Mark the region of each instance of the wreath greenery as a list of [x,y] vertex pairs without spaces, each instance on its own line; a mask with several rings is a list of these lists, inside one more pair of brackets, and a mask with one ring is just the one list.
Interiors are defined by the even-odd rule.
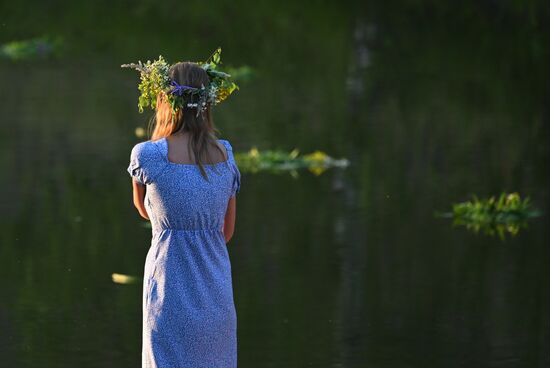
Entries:
[[205,62],[197,62],[197,64],[205,70],[209,78],[209,83],[205,86],[203,85],[199,88],[190,86],[180,85],[175,81],[170,78],[169,73],[171,67],[162,56],[155,60],[151,61],[126,64],[121,65],[121,67],[135,69],[140,72],[140,83],[137,87],[141,93],[138,100],[138,109],[141,114],[147,106],[154,110],[156,108],[157,98],[159,94],[164,94],[171,106],[174,113],[185,107],[197,109],[197,115],[202,111],[206,110],[207,106],[217,105],[229,97],[233,92],[239,88],[232,79],[231,75],[220,70],[221,58],[221,49],[219,46],[210,57]]

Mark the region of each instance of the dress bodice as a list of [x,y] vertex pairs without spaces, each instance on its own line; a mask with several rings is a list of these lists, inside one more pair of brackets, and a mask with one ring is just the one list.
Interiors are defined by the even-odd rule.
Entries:
[[168,146],[166,138],[153,141],[147,141],[136,144],[132,149],[129,166],[127,170],[135,180],[146,186],[145,206],[150,219],[154,233],[160,230],[189,231],[221,231],[229,199],[240,191],[240,173],[234,158],[231,144],[226,140],[218,139],[226,148],[228,160],[212,164],[203,165],[209,180],[203,178],[198,165],[174,163],[168,160]]

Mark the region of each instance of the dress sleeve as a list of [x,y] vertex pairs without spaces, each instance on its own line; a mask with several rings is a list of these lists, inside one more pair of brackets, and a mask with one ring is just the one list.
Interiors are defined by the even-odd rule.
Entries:
[[231,145],[228,140],[223,140],[224,143],[227,149],[228,157],[229,162],[231,167],[234,174],[233,183],[231,193],[231,197],[235,196],[240,191],[241,179],[241,174],[234,158],[233,149]]
[[130,156],[130,163],[127,169],[128,172],[135,180],[144,185],[150,184],[154,176],[154,167],[155,159],[157,154],[156,149],[147,141],[136,144],[132,149]]

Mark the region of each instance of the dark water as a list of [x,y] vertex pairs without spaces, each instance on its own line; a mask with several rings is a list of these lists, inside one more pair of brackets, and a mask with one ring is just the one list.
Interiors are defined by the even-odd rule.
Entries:
[[352,162],[347,170],[330,170],[318,177],[304,171],[297,180],[288,175],[243,174],[235,235],[229,244],[238,315],[239,367],[550,367],[550,282],[547,215],[531,222],[529,228],[506,240],[471,233],[433,216],[436,210],[450,210],[451,203],[512,190],[531,197],[538,208],[548,213],[550,119],[547,9],[532,2],[466,2],[459,7],[425,1],[384,3],[280,3],[224,2],[181,5],[147,1],[137,4],[95,2],[87,5],[72,2],[55,9],[41,3],[26,7],[18,3],[1,4],[3,42],[49,33],[65,36],[66,49],[61,59],[0,63],[0,165],[2,193],[0,235],[0,367],[138,367],[141,361],[141,283],[126,286],[111,282],[112,272],[141,276],[151,235],[132,206],[130,179],[126,171],[136,126],[144,126],[151,114],[137,114],[137,74],[120,68],[120,64],[164,55],[170,61],[206,58],[216,46],[223,45],[222,61],[231,66],[250,65],[257,74],[215,112],[215,123],[236,150],[298,148],[304,153],[319,149]]

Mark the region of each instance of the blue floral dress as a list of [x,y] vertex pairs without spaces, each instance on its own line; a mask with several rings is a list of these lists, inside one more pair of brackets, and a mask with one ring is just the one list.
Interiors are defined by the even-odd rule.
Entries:
[[145,260],[143,294],[143,325],[142,368],[202,368],[237,368],[237,323],[232,286],[231,266],[223,231],[223,223],[229,199],[239,193],[241,177],[229,141],[218,139],[226,148],[228,160],[205,166],[209,181],[202,176],[198,165],[173,163],[168,160],[168,147],[166,137],[155,141],[147,141],[136,144],[131,151],[130,164],[127,170],[138,182],[146,185],[145,207],[152,225],[152,241]]

